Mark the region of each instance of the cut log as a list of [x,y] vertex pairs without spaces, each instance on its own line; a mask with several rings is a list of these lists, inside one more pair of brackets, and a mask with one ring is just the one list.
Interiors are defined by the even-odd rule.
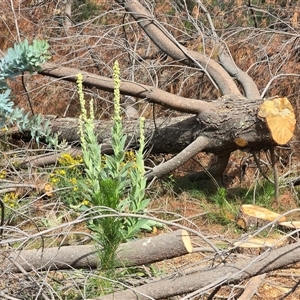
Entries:
[[282,227],[284,227],[284,228],[293,230],[300,229],[300,221],[288,221],[286,222],[281,222],[278,224]]
[[[64,269],[75,268],[98,268],[100,263],[97,251],[94,245],[80,245],[78,246],[69,246],[40,249],[16,251],[10,254],[9,259],[5,259],[0,266],[2,270],[8,269],[12,272],[19,272],[20,265],[25,271],[38,270]],[[116,266],[134,266],[147,264],[184,255],[192,252],[192,246],[188,232],[184,230],[179,230],[173,232],[145,238],[119,245]],[[7,252],[2,254],[7,257]],[[14,262],[18,263],[15,266]]]
[[203,270],[184,276],[178,276],[155,281],[151,283],[122,291],[118,291],[109,295],[92,298],[87,300],[135,300],[164,299],[170,297],[194,292],[205,288],[206,292],[208,287],[216,286],[239,282],[246,279],[275,270],[300,261],[300,242],[281,247],[263,254],[258,257],[246,259]]
[[27,193],[31,190],[35,190],[39,195],[43,195],[44,194],[50,197],[53,193],[53,189],[52,185],[48,183],[46,179],[41,179],[35,182],[22,183],[11,181],[12,180],[1,179],[0,182],[0,195],[3,194],[10,192],[15,192],[19,195],[21,195]]
[[277,220],[277,222],[282,222],[286,221],[286,217],[280,217],[281,215],[279,214],[262,207],[254,205],[246,204],[241,206],[240,210],[237,217],[237,224],[242,228],[246,230],[262,227],[269,223],[274,221]]
[[255,256],[259,255],[265,251],[269,248],[277,248],[286,244],[286,239],[284,240],[272,238],[266,237],[268,238],[251,238],[244,242],[240,242],[240,241],[233,243],[236,248],[237,252],[249,255],[255,255]]
[[300,237],[300,231],[299,233],[300,225],[300,221],[287,221],[285,222],[281,222],[279,223],[279,227],[282,231],[290,233],[289,234],[290,237],[291,235],[291,242],[298,241],[299,241]]

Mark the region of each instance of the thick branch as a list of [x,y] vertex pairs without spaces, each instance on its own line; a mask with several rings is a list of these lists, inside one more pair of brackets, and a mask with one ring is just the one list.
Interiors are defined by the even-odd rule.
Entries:
[[158,22],[155,19],[141,4],[139,1],[135,0],[126,1],[122,0],[116,0],[116,2],[122,4],[126,10],[135,20],[155,44],[159,48],[164,52],[174,59],[179,61],[187,65],[191,65],[197,67],[201,66],[201,69],[207,72],[220,89],[223,94],[232,94],[241,95],[234,81],[226,71],[217,62],[207,55],[194,51],[189,50],[177,42],[175,38]]
[[170,173],[178,168],[194,156],[200,152],[207,146],[208,146],[210,142],[208,138],[200,136],[196,138],[193,142],[174,157],[165,163],[164,163],[153,168],[150,172],[145,175],[149,179],[156,177],[160,177],[165,174],[169,174]]
[[[128,81],[122,81],[120,87],[120,93],[140,98],[146,98],[150,101],[181,112],[190,113],[199,113],[205,110],[212,109],[213,106],[208,102],[199,100],[186,98],[175,95],[154,87]],[[71,82],[76,82],[78,73],[83,74],[83,85],[90,87],[94,87],[106,91],[113,92],[114,88],[114,83],[112,79],[107,77],[101,76],[91,73],[74,68],[65,67],[61,67],[51,63],[46,63],[41,66],[43,70],[39,71],[40,74],[62,79]]]
[[267,251],[261,255],[255,258],[246,259],[233,263],[213,268],[208,270],[204,270],[187,275],[168,279],[164,279],[148,284],[134,288],[134,290],[129,290],[121,291],[108,295],[86,300],[108,300],[112,299],[117,300],[132,300],[161,299],[193,292],[208,286],[215,287],[221,285],[240,282],[240,281],[257,275],[262,274],[285,267],[290,264],[294,264],[300,261],[300,242],[288,245],[278,249]]
[[237,67],[232,58],[227,52],[224,48],[220,53],[219,56],[220,63],[229,74],[233,77],[240,83],[243,88],[246,97],[251,100],[260,98],[260,94],[258,88],[256,84],[253,80],[247,73],[243,71],[238,67]]
[[[9,268],[9,272],[19,272],[20,265],[24,270],[28,271],[44,269],[51,270],[77,268],[95,268],[99,267],[100,261],[95,245],[80,245],[78,246],[69,246],[17,251],[13,253],[9,256],[9,260],[6,259],[2,260],[1,267],[2,271]],[[116,266],[134,266],[152,263],[159,261],[184,255],[192,252],[192,247],[189,235],[186,230],[178,230],[173,232],[145,238],[119,245]],[[15,266],[13,262],[17,263]]]

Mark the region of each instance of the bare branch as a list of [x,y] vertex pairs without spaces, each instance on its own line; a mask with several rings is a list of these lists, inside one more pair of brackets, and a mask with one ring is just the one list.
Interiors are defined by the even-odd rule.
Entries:
[[209,12],[208,11],[201,1],[198,0],[197,2],[199,6],[206,15],[213,36],[219,48],[219,52],[218,56],[220,63],[227,72],[241,84],[244,90],[246,97],[250,99],[256,99],[260,98],[260,94],[257,85],[249,75],[238,67],[231,56],[229,50],[226,45],[222,42],[217,34]]
[[266,86],[265,87],[262,93],[261,97],[263,98],[266,94],[268,90],[273,82],[274,81],[281,77],[287,77],[289,76],[300,77],[300,74],[278,74],[276,75],[270,79]]
[[[120,88],[120,93],[140,98],[145,98],[152,102],[186,113],[194,113],[194,114],[213,109],[214,106],[208,102],[194,99],[185,98],[169,93],[157,88],[128,81],[122,81]],[[83,82],[85,86],[98,88],[106,91],[113,92],[114,88],[114,83],[112,79],[107,77],[101,76],[74,68],[60,67],[51,63],[46,63],[42,66],[42,70],[38,73],[45,75],[63,79],[67,81],[76,82],[78,73],[82,73],[84,79]]]
[[247,73],[243,71],[237,66],[232,58],[228,53],[228,49],[227,51],[223,46],[223,50],[220,51],[219,55],[219,59],[221,64],[227,72],[237,80],[242,86],[245,92],[246,97],[249,99],[256,99],[260,98],[260,94],[257,85],[253,80]]
[[192,65],[199,68],[200,67],[202,71],[206,71],[211,77],[220,89],[223,94],[234,94],[241,95],[234,81],[222,67],[217,62],[207,55],[194,51],[189,50],[183,46],[179,44],[176,40],[162,25],[158,23],[152,15],[136,0],[129,1],[117,0],[117,2],[123,5],[128,13],[129,13],[143,29],[150,38],[162,51],[166,53],[174,59],[179,61],[184,64],[188,65]]
[[[147,299],[151,298],[160,299],[193,292],[201,289],[202,291],[207,289],[210,284],[214,287],[226,284],[233,283],[261,274],[278,269],[297,262],[300,260],[300,242],[288,245],[275,250],[270,250],[253,259],[253,258],[244,259],[234,263],[212,268],[207,270],[202,270],[198,272],[169,279],[164,279],[135,288],[135,291],[130,290],[120,291],[115,293],[100,297],[93,298],[88,300],[110,300],[108,299],[121,300],[126,299],[128,300]],[[148,296],[146,297],[140,296],[140,293]]]
[[209,139],[205,137],[201,136],[200,136],[195,140],[188,146],[173,158],[166,162],[153,168],[146,176],[149,180],[155,177],[160,177],[163,175],[168,174],[173,171],[175,170],[194,156],[200,152],[206,147],[209,145]]

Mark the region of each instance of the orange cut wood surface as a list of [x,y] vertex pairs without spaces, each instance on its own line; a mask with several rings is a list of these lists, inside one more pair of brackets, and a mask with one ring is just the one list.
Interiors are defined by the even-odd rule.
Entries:
[[243,204],[245,205],[241,205],[240,210],[237,217],[237,225],[246,230],[251,229],[251,228],[262,227],[267,224],[278,219],[278,222],[282,222],[286,221],[286,217],[281,217],[281,215],[265,208],[264,207],[248,204]]
[[290,102],[286,97],[280,98],[279,97],[271,100],[265,100],[261,105],[258,112],[258,116],[266,120],[267,125],[271,133],[271,135],[275,142],[281,145],[286,144],[293,137],[295,128],[296,120],[293,108]]

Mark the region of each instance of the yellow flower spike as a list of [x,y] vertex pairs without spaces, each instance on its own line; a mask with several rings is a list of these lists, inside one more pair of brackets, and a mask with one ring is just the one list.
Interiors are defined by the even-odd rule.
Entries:
[[119,79],[120,74],[120,70],[119,66],[118,61],[115,61],[113,67],[114,88],[114,118],[115,120],[119,120],[121,119],[120,115],[121,116],[120,97],[120,77]]

